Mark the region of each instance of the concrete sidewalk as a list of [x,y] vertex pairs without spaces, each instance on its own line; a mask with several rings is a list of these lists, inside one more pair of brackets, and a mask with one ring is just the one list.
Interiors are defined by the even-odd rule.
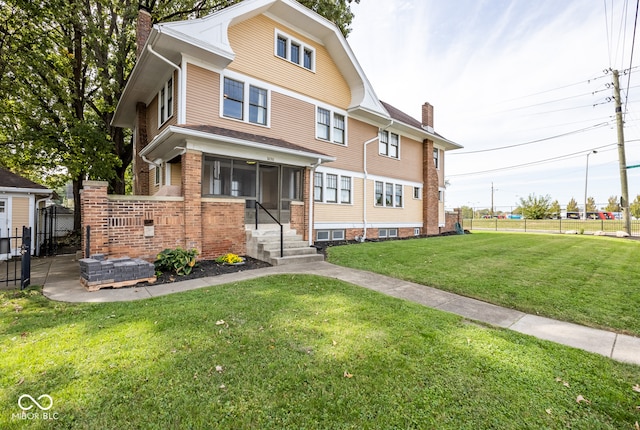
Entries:
[[337,266],[326,262],[265,268],[211,277],[145,287],[132,287],[117,289],[106,289],[88,293],[80,284],[79,265],[72,255],[38,259],[32,267],[32,285],[44,285],[44,295],[52,300],[70,302],[108,302],[137,300],[210,286],[256,278],[273,274],[313,274],[334,278],[377,291],[387,295],[415,302],[433,308],[453,313],[469,319],[504,328],[609,357],[615,360],[640,365],[640,338],[586,327],[527,314],[421,285],[364,271]]

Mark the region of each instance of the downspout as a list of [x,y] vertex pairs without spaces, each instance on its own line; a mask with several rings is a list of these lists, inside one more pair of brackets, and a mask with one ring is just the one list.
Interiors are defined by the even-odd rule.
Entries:
[[364,172],[363,195],[363,235],[361,239],[361,243],[365,241],[367,237],[367,193],[366,188],[368,176],[367,165],[367,145],[379,139],[381,132],[386,130],[394,124],[394,120],[392,118],[389,124],[382,129],[379,129],[377,136],[370,139],[364,142],[363,147],[363,168]]
[[322,162],[320,158],[318,158],[317,162],[311,165],[311,169],[309,185],[309,213],[308,234],[308,238],[309,246],[313,246],[313,216],[314,194],[314,182],[315,170]]
[[[156,169],[160,169],[162,166],[162,164],[158,164],[146,158],[146,156],[142,155],[140,155],[141,159],[148,164],[151,165],[155,166]],[[160,174],[160,182],[159,186],[162,186],[162,174]]]
[[183,116],[182,102],[184,97],[182,77],[182,71],[180,66],[172,62],[155,51],[153,49],[149,43],[147,46],[147,50],[152,54],[164,62],[168,64],[176,70],[178,75],[177,77],[178,85],[177,97],[178,101],[178,114],[177,123],[181,124],[186,122]]

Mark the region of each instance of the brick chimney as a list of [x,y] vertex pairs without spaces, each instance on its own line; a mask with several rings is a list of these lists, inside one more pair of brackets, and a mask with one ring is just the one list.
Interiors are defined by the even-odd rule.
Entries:
[[139,8],[136,26],[136,60],[140,57],[142,51],[148,38],[152,28],[152,19],[151,14],[147,7],[141,4]]
[[428,132],[434,133],[434,110],[433,106],[429,103],[425,102],[422,107],[422,126],[426,128]]

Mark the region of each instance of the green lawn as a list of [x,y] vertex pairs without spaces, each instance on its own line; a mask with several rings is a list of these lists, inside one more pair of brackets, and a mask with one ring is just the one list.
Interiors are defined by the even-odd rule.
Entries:
[[[135,302],[99,304],[65,304],[48,301],[37,289],[0,294],[0,428],[158,429],[199,428],[244,429],[377,429],[400,428],[465,429],[521,429],[525,428],[632,429],[640,417],[640,368],[508,331],[479,326],[456,316],[386,296],[336,280],[312,276],[280,275]],[[47,412],[54,420],[19,419],[18,397],[50,395],[54,404]]]
[[640,241],[588,236],[479,232],[472,234],[363,244],[336,247],[329,249],[329,261],[341,265],[363,269],[435,287],[529,313],[640,336]]

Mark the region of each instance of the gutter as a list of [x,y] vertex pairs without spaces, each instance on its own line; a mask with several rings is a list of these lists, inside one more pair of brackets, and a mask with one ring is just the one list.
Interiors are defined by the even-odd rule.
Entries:
[[363,168],[364,172],[363,195],[363,235],[360,239],[361,243],[365,241],[367,237],[367,189],[366,187],[368,178],[367,163],[367,145],[379,139],[381,132],[386,130],[394,124],[394,120],[391,119],[389,124],[383,128],[378,130],[377,136],[372,138],[368,140],[363,143]]

